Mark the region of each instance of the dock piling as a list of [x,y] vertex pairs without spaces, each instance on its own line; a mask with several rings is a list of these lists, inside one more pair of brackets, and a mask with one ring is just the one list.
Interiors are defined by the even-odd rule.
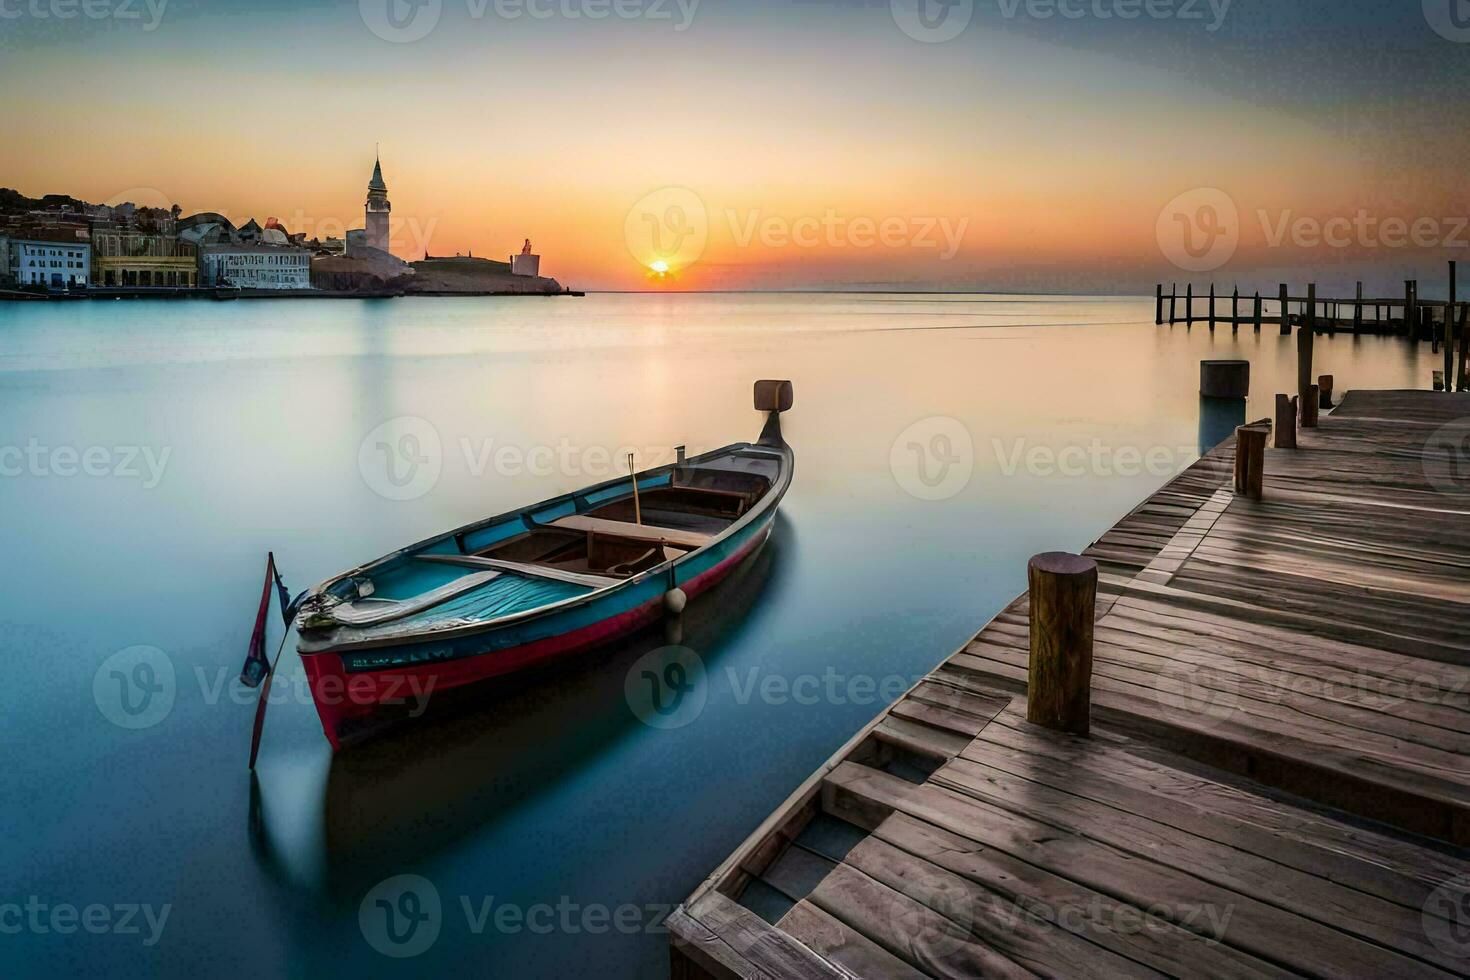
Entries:
[[1098,579],[1097,564],[1091,559],[1060,551],[1035,555],[1028,564],[1028,583],[1030,591],[1030,647],[1028,673],[1027,720],[1052,730],[1087,736],[1090,729],[1090,686],[1093,658],[1095,608]]
[[1311,282],[1307,289],[1306,308],[1302,325],[1297,335],[1298,368],[1297,373],[1298,393],[1304,406],[1307,401],[1307,392],[1312,383],[1312,368],[1315,326],[1316,284]]
[[1186,300],[1185,321],[1187,326],[1192,325],[1193,319],[1193,304],[1192,283],[1187,283],[1186,288]]
[[1354,335],[1361,332],[1363,320],[1363,283],[1361,280],[1356,282],[1356,286],[1353,327]]
[[1334,377],[1330,374],[1324,374],[1319,376],[1318,382],[1319,396],[1319,408],[1329,409],[1333,408],[1332,395],[1334,384]]
[[1254,298],[1253,319],[1253,332],[1257,334],[1261,333],[1262,321],[1262,299],[1259,291],[1256,291]]
[[1445,311],[1443,329],[1444,363],[1444,371],[1446,391],[1454,391],[1453,381],[1455,370],[1455,307],[1457,262],[1452,260],[1448,264],[1448,301]]
[[1236,431],[1237,440],[1234,471],[1234,494],[1259,501],[1263,494],[1264,452],[1268,428],[1262,425],[1252,424],[1238,427]]
[[1320,390],[1318,384],[1310,384],[1300,397],[1300,428],[1318,428],[1320,400]]
[[1160,325],[1163,323],[1162,312],[1163,303],[1162,284],[1160,283],[1156,285],[1156,325]]
[[1462,304],[1459,309],[1458,335],[1459,339],[1459,360],[1456,385],[1456,391],[1467,391],[1467,370],[1470,366],[1470,343],[1470,335],[1467,335],[1467,319],[1470,319],[1470,304]]
[[1280,324],[1280,334],[1285,336],[1290,334],[1289,297],[1288,288],[1287,284],[1283,283],[1279,285],[1279,301],[1281,313]]
[[1215,285],[1212,280],[1210,285],[1208,319],[1208,328],[1212,333],[1216,325],[1216,292]]
[[1274,444],[1276,449],[1297,449],[1298,397],[1278,393],[1275,398]]

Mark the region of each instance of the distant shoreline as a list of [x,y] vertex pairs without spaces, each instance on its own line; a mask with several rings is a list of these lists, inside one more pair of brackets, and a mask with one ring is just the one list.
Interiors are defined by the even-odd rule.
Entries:
[[554,292],[478,291],[433,291],[405,292],[401,290],[275,290],[259,289],[219,290],[212,288],[165,288],[156,289],[140,288],[135,289],[97,288],[67,292],[41,293],[18,290],[0,290],[0,302],[63,302],[93,300],[199,300],[228,301],[261,299],[282,300],[385,299],[458,296],[479,297],[511,296],[531,298],[584,297],[585,291],[565,290]]

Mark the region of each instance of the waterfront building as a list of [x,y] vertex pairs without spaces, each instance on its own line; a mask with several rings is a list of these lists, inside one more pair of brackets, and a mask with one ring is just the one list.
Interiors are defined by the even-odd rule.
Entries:
[[199,247],[199,281],[201,286],[231,286],[253,289],[311,289],[310,250],[297,246],[282,246],[254,243],[227,242],[218,244],[204,244]]
[[172,233],[151,233],[110,223],[96,223],[91,228],[92,251],[92,283],[104,287],[194,287],[197,280],[197,248]]
[[6,238],[3,259],[7,279],[21,286],[42,286],[54,288],[86,287],[89,283],[91,260],[91,245],[87,242],[76,241],[74,237],[53,239],[38,236],[33,238],[21,237]]

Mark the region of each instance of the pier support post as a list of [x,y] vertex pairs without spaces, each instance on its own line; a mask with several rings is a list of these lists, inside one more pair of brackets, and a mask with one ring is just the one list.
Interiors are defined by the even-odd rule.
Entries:
[[1185,321],[1187,325],[1192,325],[1193,319],[1193,304],[1192,283],[1187,283],[1186,290],[1186,300]]
[[1279,284],[1279,301],[1281,310],[1280,329],[1280,334],[1284,336],[1290,334],[1289,299],[1288,287],[1286,283]]
[[1162,284],[1160,283],[1156,285],[1156,325],[1160,325],[1163,323],[1162,314],[1163,301]]
[[1237,439],[1234,476],[1234,493],[1256,500],[1261,500],[1263,492],[1264,452],[1268,430],[1265,426],[1247,425],[1236,428]]
[[1458,335],[1459,339],[1459,363],[1457,373],[1456,391],[1467,391],[1467,369],[1470,369],[1470,333],[1467,333],[1467,321],[1470,321],[1470,304],[1462,304],[1459,309]]
[[1363,320],[1363,281],[1357,281],[1356,286],[1356,295],[1354,311],[1353,333],[1357,334],[1361,332]]
[[1333,406],[1332,398],[1334,383],[1334,377],[1330,374],[1319,375],[1318,381],[1319,399],[1319,407],[1325,409],[1331,409]]
[[1455,353],[1455,315],[1456,279],[1457,265],[1456,261],[1449,261],[1448,282],[1449,291],[1443,326],[1444,362],[1445,385],[1447,391],[1454,391]]
[[1177,293],[1177,283],[1171,283],[1171,290],[1169,304],[1169,324],[1172,326],[1176,319]]
[[1262,321],[1262,300],[1259,290],[1254,295],[1253,322],[1253,332],[1257,334],[1261,333]]
[[1274,442],[1276,449],[1297,449],[1298,397],[1279,393],[1275,397]]
[[1300,427],[1305,428],[1318,428],[1320,387],[1316,384],[1310,384],[1300,396]]
[[1405,280],[1405,294],[1403,324],[1404,335],[1412,340],[1416,337],[1414,325],[1414,284],[1412,280]]
[[1307,304],[1302,326],[1297,335],[1297,352],[1298,358],[1297,373],[1298,393],[1304,407],[1307,400],[1307,390],[1312,384],[1312,368],[1315,326],[1316,284],[1308,284],[1307,293]]
[[1232,330],[1232,334],[1238,333],[1239,323],[1239,291],[1238,285],[1233,289],[1232,300],[1231,320]]
[[1210,285],[1209,298],[1208,325],[1209,330],[1213,332],[1216,325],[1216,294],[1215,285],[1212,280]]
[[1033,556],[1028,565],[1030,621],[1030,649],[1028,675],[1027,720],[1052,730],[1087,736],[1090,722],[1090,684],[1093,656],[1095,607],[1098,577],[1097,565],[1093,560],[1068,553],[1052,552]]

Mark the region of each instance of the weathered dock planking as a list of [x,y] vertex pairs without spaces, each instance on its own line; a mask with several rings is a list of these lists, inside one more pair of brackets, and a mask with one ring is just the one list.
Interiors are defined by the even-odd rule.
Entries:
[[1232,493],[1233,442],[1214,450],[1134,510],[1084,552],[1098,565],[1088,738],[1027,721],[1030,599],[1023,595],[817,771],[669,917],[673,977],[1232,976],[1453,976],[1470,974],[1464,910],[1470,907],[1470,496],[1466,475],[1436,467],[1436,446],[1470,432],[1470,396],[1409,392],[1349,392],[1336,411],[1298,434],[1298,449],[1267,450],[1261,499]]

